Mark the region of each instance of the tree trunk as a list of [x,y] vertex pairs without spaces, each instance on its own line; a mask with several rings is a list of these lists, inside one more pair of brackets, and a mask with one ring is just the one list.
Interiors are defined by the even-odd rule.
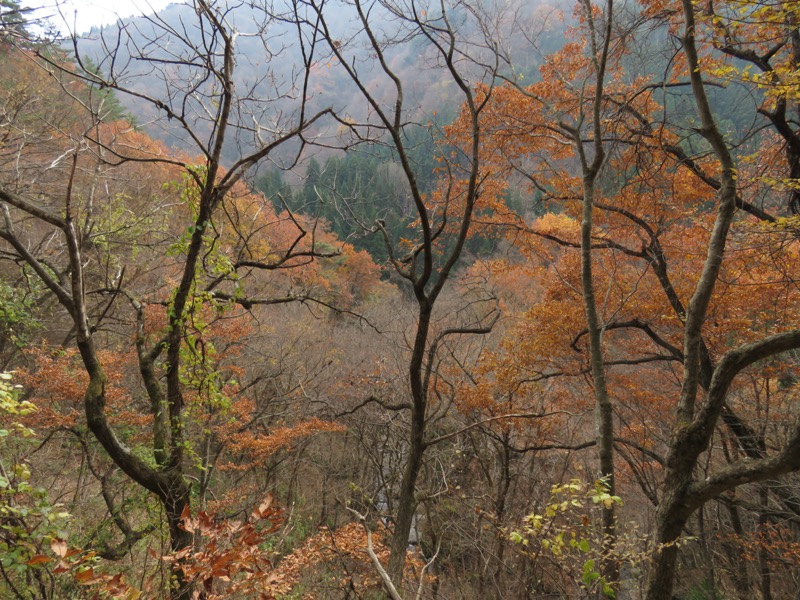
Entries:
[[415,495],[418,476],[421,469],[424,450],[423,438],[424,432],[424,415],[419,418],[412,414],[412,430],[408,455],[399,492],[397,515],[390,543],[390,558],[388,572],[392,581],[400,589],[402,580],[410,534],[414,521],[417,504]]
[[[605,159],[605,149],[603,143],[602,111],[604,100],[605,73],[607,65],[613,18],[613,0],[608,0],[604,16],[605,22],[602,30],[603,38],[598,42],[592,6],[587,0],[581,0],[584,16],[587,21],[596,78],[592,101],[592,117],[591,122],[593,155],[590,162],[585,149],[583,134],[578,128],[570,130],[580,160],[583,177],[583,201],[580,244],[582,293],[589,343],[589,359],[595,398],[595,431],[599,463],[599,476],[611,495],[615,494],[613,435],[613,410],[607,389],[605,364],[602,349],[603,328],[597,307],[593,277],[592,252],[593,217],[597,179]],[[614,504],[602,507],[603,545],[600,572],[606,582],[613,585],[619,578],[619,566],[612,556],[616,538]]]
[[397,587],[401,587],[409,538],[417,506],[416,495],[416,485],[425,449],[424,439],[426,420],[428,374],[425,373],[425,356],[432,312],[432,308],[424,295],[424,291],[420,290],[417,295],[419,310],[416,336],[409,367],[409,377],[412,400],[411,405],[411,430],[408,453],[399,492],[397,514],[394,531],[390,544],[390,558],[388,572],[391,579]]
[[645,599],[650,600],[671,600],[677,563],[678,546],[675,542],[680,536],[692,511],[686,507],[684,501],[686,483],[665,494],[660,503],[656,515],[656,522],[655,541],[658,546],[654,555],[646,590]]
[[[584,196],[583,219],[581,229],[581,260],[583,299],[590,345],[590,362],[595,398],[595,431],[599,462],[599,475],[609,494],[614,495],[616,490],[614,466],[613,435],[613,409],[607,390],[605,367],[602,349],[602,330],[596,304],[592,271],[592,254],[591,245],[596,172],[590,171],[584,178]],[[610,584],[618,581],[619,573],[617,562],[612,556],[616,537],[614,504],[602,507],[603,550],[600,572],[606,582]]]

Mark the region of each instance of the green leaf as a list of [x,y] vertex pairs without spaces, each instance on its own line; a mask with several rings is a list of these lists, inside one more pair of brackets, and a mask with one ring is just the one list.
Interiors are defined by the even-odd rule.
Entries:
[[599,573],[596,572],[595,567],[595,561],[590,559],[584,563],[583,568],[583,575],[582,579],[585,586],[588,588],[592,585],[592,583],[600,577]]

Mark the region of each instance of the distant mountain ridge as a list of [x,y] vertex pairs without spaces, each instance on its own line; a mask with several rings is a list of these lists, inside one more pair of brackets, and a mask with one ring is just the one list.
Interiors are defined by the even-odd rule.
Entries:
[[[104,74],[112,68],[109,52],[115,53],[113,66],[133,94],[169,96],[176,81],[184,83],[189,79],[188,70],[175,64],[174,79],[164,80],[163,71],[157,71],[135,54],[144,53],[157,60],[171,61],[179,57],[171,51],[178,45],[204,47],[203,32],[197,26],[193,6],[174,3],[152,16],[121,19],[117,24],[95,29],[76,41],[79,54],[92,59]],[[293,110],[297,104],[297,76],[304,69],[295,29],[289,19],[275,18],[267,22],[264,12],[252,3],[241,3],[225,12],[225,19],[237,33],[235,79],[237,91],[253,100],[274,98],[266,108],[252,101],[245,109],[256,119],[272,119],[274,115]],[[415,107],[419,114],[408,116],[423,121],[434,114],[453,116],[459,108],[450,102],[453,96],[452,83],[443,83],[430,63],[424,42],[420,39],[414,43],[387,47],[385,58],[390,66],[405,83],[406,105]],[[330,57],[318,50],[309,87],[309,108],[313,110],[331,107],[344,117],[364,120],[369,112],[356,87]],[[165,121],[156,104],[145,101],[135,95],[120,94],[119,100],[135,119],[151,135],[162,140],[171,147],[192,153],[194,149],[179,130]],[[515,1],[519,18],[533,19],[541,28],[541,47],[544,52],[562,45],[564,24],[553,16],[555,9],[544,4]],[[376,58],[366,49],[350,42],[347,53],[369,89],[387,86],[390,80],[376,68]],[[327,17],[332,31],[345,42],[354,30],[353,12],[332,10]],[[388,35],[393,22],[377,8],[371,13],[381,35]],[[541,60],[527,52],[523,69],[528,78],[535,77]],[[225,152],[227,160],[235,160],[243,147],[249,147],[254,141],[241,138]],[[509,39],[503,41],[504,46],[511,50],[522,42],[520,31],[512,31]],[[335,131],[318,131],[317,135],[335,135]],[[536,20],[536,13],[548,16]]]

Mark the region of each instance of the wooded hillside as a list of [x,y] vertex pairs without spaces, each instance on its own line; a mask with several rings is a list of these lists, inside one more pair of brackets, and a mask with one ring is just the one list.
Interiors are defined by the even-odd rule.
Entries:
[[48,39],[15,0],[0,3],[0,597],[27,599],[120,598],[416,598],[791,599],[800,587],[800,124],[800,7],[766,2],[577,2],[572,6],[461,0],[302,0],[271,3],[196,0],[70,41]]

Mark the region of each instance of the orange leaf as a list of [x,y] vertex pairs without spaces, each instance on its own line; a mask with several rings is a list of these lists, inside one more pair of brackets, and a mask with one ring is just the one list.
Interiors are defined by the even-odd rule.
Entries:
[[85,570],[77,572],[74,576],[75,580],[79,583],[83,585],[89,585],[97,582],[99,579],[95,577],[93,569],[91,567]]
[[53,569],[53,573],[57,574],[64,573],[69,571],[69,565],[63,562],[64,561],[59,561],[59,562],[55,568]]

